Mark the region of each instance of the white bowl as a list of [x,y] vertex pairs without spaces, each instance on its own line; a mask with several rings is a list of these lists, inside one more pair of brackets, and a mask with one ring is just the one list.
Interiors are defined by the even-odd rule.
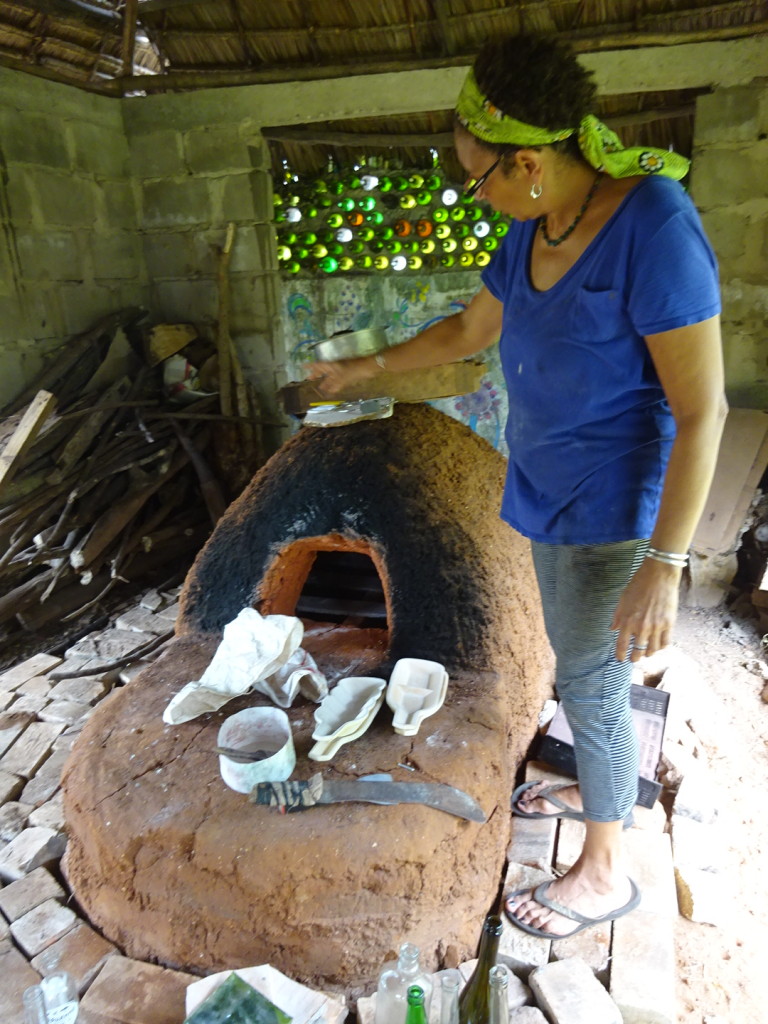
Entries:
[[437,711],[444,702],[447,690],[448,674],[443,665],[434,661],[412,658],[403,658],[396,662],[388,684],[386,695],[387,704],[394,711],[393,726],[398,734],[409,736],[417,733],[423,720]]
[[220,771],[224,782],[236,792],[249,793],[258,783],[288,780],[295,766],[296,758],[289,719],[285,712],[277,708],[265,707],[257,707],[246,709],[227,718],[219,729],[217,740],[217,746],[247,751],[264,750],[269,755],[255,762],[242,763],[232,760],[224,755],[219,755]]
[[309,752],[309,758],[321,761],[329,760],[341,745],[359,737],[367,730],[383,702],[386,680],[375,677],[346,677],[338,682],[314,711],[316,725],[312,737],[317,741]]

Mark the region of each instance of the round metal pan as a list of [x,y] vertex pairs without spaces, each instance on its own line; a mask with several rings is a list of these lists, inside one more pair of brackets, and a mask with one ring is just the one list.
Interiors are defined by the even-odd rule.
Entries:
[[316,343],[310,348],[314,356],[318,361],[332,361],[365,356],[380,352],[388,346],[386,328],[370,328],[361,330],[339,333],[328,339]]

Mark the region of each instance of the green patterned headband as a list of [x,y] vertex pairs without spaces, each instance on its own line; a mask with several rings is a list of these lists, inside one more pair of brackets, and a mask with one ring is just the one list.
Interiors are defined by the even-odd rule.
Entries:
[[595,170],[603,172],[614,178],[620,178],[646,174],[658,174],[680,181],[688,172],[691,161],[680,155],[666,150],[647,147],[624,148],[617,135],[593,115],[584,116],[578,127],[552,131],[527,124],[506,115],[483,95],[477,83],[473,70],[469,70],[457,102],[456,113],[461,124],[476,138],[495,145],[538,146],[565,140],[578,131],[578,146],[584,158]]

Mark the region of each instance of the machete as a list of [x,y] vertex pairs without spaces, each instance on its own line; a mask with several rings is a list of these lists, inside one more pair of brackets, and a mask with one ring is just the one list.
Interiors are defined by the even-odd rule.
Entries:
[[342,802],[366,802],[382,804],[419,803],[468,820],[484,823],[486,818],[479,804],[465,792],[445,784],[420,782],[392,782],[390,776],[379,775],[354,781],[333,781],[324,779],[320,773],[305,781],[267,782],[257,784],[249,795],[252,803],[278,807],[284,812],[299,811],[315,805]]

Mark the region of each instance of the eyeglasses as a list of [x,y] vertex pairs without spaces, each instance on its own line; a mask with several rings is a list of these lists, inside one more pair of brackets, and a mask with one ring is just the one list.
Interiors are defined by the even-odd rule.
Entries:
[[503,154],[490,166],[486,172],[476,179],[470,179],[469,183],[464,187],[463,192],[466,197],[473,197],[486,182],[490,176],[503,159]]

